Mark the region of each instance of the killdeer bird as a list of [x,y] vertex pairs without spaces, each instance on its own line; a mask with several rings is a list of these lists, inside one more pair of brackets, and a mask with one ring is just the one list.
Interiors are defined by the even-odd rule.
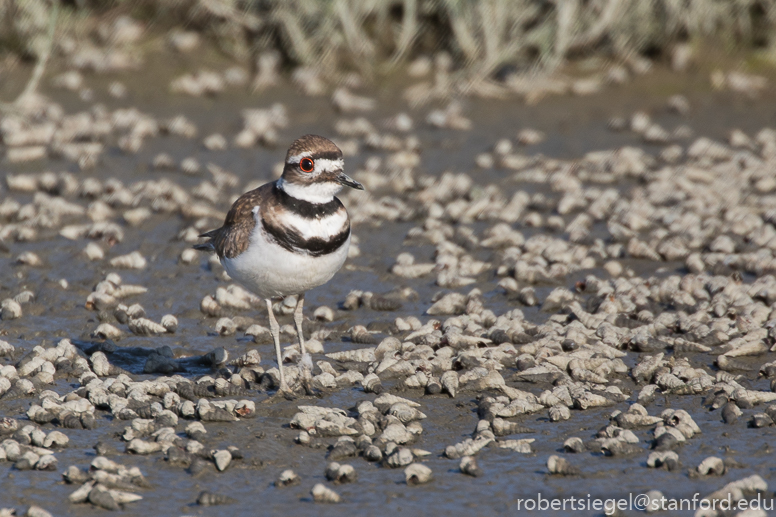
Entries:
[[277,181],[266,184],[239,197],[232,206],[222,227],[202,234],[206,242],[195,245],[195,249],[215,252],[229,276],[266,301],[270,325],[277,356],[281,392],[290,393],[283,370],[278,324],[272,310],[272,298],[298,295],[294,315],[299,341],[303,379],[308,379],[312,368],[312,358],[306,351],[302,327],[304,295],[306,291],[328,282],[341,267],[347,258],[351,235],[349,216],[343,204],[334,196],[345,186],[363,190],[363,186],[344,174],[342,152],[332,141],[318,135],[306,135],[293,142],[287,153],[282,175]]

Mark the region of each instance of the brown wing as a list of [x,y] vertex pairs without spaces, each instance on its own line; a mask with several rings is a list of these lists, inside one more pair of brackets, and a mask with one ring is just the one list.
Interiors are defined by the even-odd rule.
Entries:
[[199,235],[209,240],[194,246],[195,249],[214,252],[221,258],[233,258],[244,252],[247,248],[250,240],[250,236],[255,226],[256,222],[253,212],[254,207],[261,205],[271,194],[274,183],[268,183],[241,196],[235,201],[227,215],[223,226]]

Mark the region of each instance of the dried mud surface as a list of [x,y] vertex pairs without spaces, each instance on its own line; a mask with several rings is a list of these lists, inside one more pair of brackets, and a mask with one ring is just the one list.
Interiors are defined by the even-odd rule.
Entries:
[[[668,409],[685,409],[703,431],[677,448],[682,467],[675,471],[646,467],[654,425],[634,428],[640,453],[610,457],[598,452],[565,453],[562,444],[571,436],[591,442],[615,410],[626,411],[644,387],[628,374],[611,374],[610,382],[621,390],[625,399],[605,407],[571,411],[571,419],[551,422],[546,409],[510,418],[533,431],[510,438],[535,438],[530,455],[488,446],[475,455],[484,475],[474,478],[459,473],[458,461],[444,457],[445,448],[472,436],[478,422],[478,398],[499,395],[498,389],[461,389],[454,398],[403,387],[403,377],[382,381],[391,393],[416,401],[427,418],[422,421],[423,431],[412,446],[432,453],[421,461],[434,472],[434,480],[422,486],[407,486],[403,471],[353,457],[339,462],[352,464],[359,476],[356,483],[333,485],[326,481],[327,449],[337,438],[313,437],[312,447],[293,443],[300,430],[288,427],[300,404],[353,410],[359,401],[376,399],[359,385],[324,390],[321,399],[269,400],[274,391],[251,386],[243,398],[256,402],[255,416],[234,422],[206,422],[205,449],[216,450],[236,445],[245,456],[220,473],[212,464],[197,474],[169,464],[164,454],[126,454],[121,434],[129,422],[97,409],[95,429],[63,429],[50,423],[41,426],[44,431],[63,430],[71,443],[55,452],[59,467],[52,471],[18,470],[11,461],[0,462],[1,506],[21,509],[34,503],[57,515],[98,515],[106,511],[88,504],[70,504],[67,497],[79,486],[63,482],[62,472],[71,464],[85,469],[95,458],[95,443],[107,444],[109,458],[128,467],[138,466],[151,488],[132,490],[144,499],[124,505],[123,515],[176,515],[269,514],[418,513],[426,515],[511,514],[519,497],[621,496],[657,489],[669,497],[704,496],[732,481],[759,474],[773,488],[772,444],[776,427],[748,428],[748,420],[770,404],[747,408],[734,425],[723,423],[719,410],[711,411],[706,398],[712,389],[694,395],[660,394],[644,405],[651,416]],[[233,335],[218,336],[215,319],[200,312],[202,298],[229,284],[218,267],[199,254],[192,264],[181,264],[178,257],[192,244],[177,238],[193,222],[176,213],[154,212],[136,228],[121,220],[122,207],[115,212],[124,237],[112,246],[100,241],[106,258],[90,262],[83,253],[87,239],[69,240],[44,228],[30,241],[6,240],[0,259],[0,299],[12,298],[26,289],[35,294],[18,319],[0,319],[0,338],[15,347],[14,355],[0,358],[0,366],[15,364],[36,346],[52,347],[65,338],[77,343],[101,341],[91,335],[102,321],[123,330],[116,348],[169,346],[176,357],[197,356],[223,346],[233,358],[257,348],[265,371],[276,365],[272,346],[256,343],[240,329]],[[586,98],[560,97],[529,107],[509,101],[467,100],[463,113],[472,120],[473,130],[432,129],[422,122],[429,108],[409,110],[387,91],[373,92],[379,100],[377,109],[364,115],[375,124],[403,110],[415,120],[421,160],[411,174],[431,180],[446,171],[467,173],[475,186],[495,185],[508,200],[517,190],[558,196],[547,184],[515,181],[514,171],[501,167],[478,169],[474,158],[526,126],[541,130],[548,138],[519,152],[544,159],[580,160],[587,152],[635,146],[656,157],[665,146],[643,143],[638,134],[607,130],[608,119],[646,109],[664,127],[690,125],[696,136],[678,143],[686,148],[700,135],[723,142],[734,127],[752,135],[776,122],[776,99],[766,96],[755,101],[724,93],[708,93],[657,74],[646,82]],[[95,168],[83,171],[65,160],[51,159],[24,164],[1,163],[4,176],[70,171],[77,180],[118,178],[126,185],[143,180],[168,178],[189,191],[210,177],[203,164],[213,163],[235,174],[239,183],[220,192],[211,206],[222,213],[245,187],[272,179],[272,167],[284,157],[286,143],[309,131],[335,137],[334,120],[358,116],[337,114],[325,98],[311,98],[276,89],[257,97],[239,94],[193,99],[179,97],[127,80],[130,96],[120,101],[102,95],[105,86],[98,77],[93,84],[97,100],[111,110],[130,105],[161,120],[181,113],[198,127],[195,139],[172,135],[147,138],[137,153],[123,153],[110,138]],[[333,338],[322,342],[326,353],[377,345],[351,343],[347,330],[356,324],[381,331],[380,340],[388,335],[396,318],[418,317],[421,322],[451,317],[425,314],[438,292],[480,290],[483,307],[498,316],[520,308],[530,325],[543,325],[556,315],[573,319],[565,309],[541,311],[541,304],[559,286],[575,293],[575,285],[590,275],[611,280],[603,262],[533,285],[540,306],[530,307],[505,294],[496,271],[499,251],[473,244],[465,251],[475,259],[493,263],[464,287],[439,287],[433,273],[410,280],[390,273],[399,253],[411,252],[418,262],[434,262],[435,245],[425,239],[404,240],[411,229],[422,225],[426,216],[420,211],[404,220],[365,218],[352,226],[360,251],[330,283],[306,294],[306,317],[323,304],[336,310],[336,321],[317,325],[335,330]],[[85,307],[85,300],[110,272],[118,272],[123,284],[145,286],[149,291],[128,298],[126,304],[141,303],[149,319],[158,322],[166,313],[178,317],[176,333],[138,337],[110,316]],[[277,101],[286,106],[289,124],[280,130],[276,148],[205,150],[201,138],[219,131],[230,141],[240,128],[240,109],[269,106]],[[386,293],[402,285],[418,293],[393,312],[339,308],[352,290]],[[640,278],[688,275],[684,259],[656,261],[625,255],[618,261]],[[776,358],[770,351],[743,359],[752,369],[734,372],[746,388],[770,393],[770,380],[757,375],[760,366]],[[204,167],[197,174],[153,170],[150,164],[159,153],[168,153],[176,163],[193,155]],[[0,416],[18,419],[19,427],[29,424],[26,413],[38,394],[0,400]],[[144,359],[108,353],[111,363],[127,370],[136,381],[160,379],[161,374],[143,374]],[[718,477],[688,475],[708,456],[733,459],[736,466]],[[370,156],[388,157],[391,152],[359,145],[357,154],[346,157],[346,172],[359,171]],[[682,118],[663,109],[669,94],[689,90],[691,112]],[[510,381],[517,369],[513,361],[499,372],[510,386],[538,395],[553,384]],[[575,476],[551,476],[546,461],[554,453],[565,457],[582,472]],[[339,505],[314,504],[309,490],[317,483],[326,483],[343,498]],[[148,260],[145,269],[111,268],[109,259],[136,251]],[[91,108],[72,93],[50,92],[68,114]],[[521,218],[510,224],[526,237],[542,233],[567,241],[567,232],[525,225]],[[715,354],[687,353],[691,366],[717,376]],[[227,506],[203,507],[195,503],[202,490],[229,496],[234,501]],[[260,303],[249,310],[226,309],[225,316],[241,316],[266,327],[265,311]],[[56,376],[53,384],[40,387],[64,395],[81,387],[78,379]],[[22,206],[33,202],[34,195],[1,185],[0,200],[14,199]],[[471,228],[480,238],[495,220],[452,221],[452,226]],[[273,484],[284,469],[294,469],[302,483],[280,489]],[[657,352],[640,353],[625,346],[624,364],[630,369]],[[650,180],[625,176],[610,186],[624,193]],[[42,260],[38,267],[17,263],[23,252],[33,252]],[[197,366],[182,375],[192,379],[215,372]],[[388,194],[410,201],[419,188]],[[608,238],[606,225],[595,223],[590,232]],[[743,270],[743,284],[752,284],[759,275]],[[67,199],[85,207],[92,201],[73,195]],[[181,437],[188,421],[182,417],[176,429]],[[281,315],[281,325],[293,323],[290,315]],[[209,217],[209,228],[219,224],[217,217]],[[349,193],[345,201],[357,200],[358,193]],[[340,372],[348,367],[330,360]],[[583,305],[590,295],[577,293]],[[556,212],[538,210],[546,218]],[[283,345],[295,342],[287,334]]]

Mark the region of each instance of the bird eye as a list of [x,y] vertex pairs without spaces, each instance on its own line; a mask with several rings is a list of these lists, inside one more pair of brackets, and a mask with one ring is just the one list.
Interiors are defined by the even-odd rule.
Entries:
[[304,158],[300,161],[299,165],[300,169],[304,172],[308,173],[313,171],[314,167],[314,163],[312,159],[308,158]]

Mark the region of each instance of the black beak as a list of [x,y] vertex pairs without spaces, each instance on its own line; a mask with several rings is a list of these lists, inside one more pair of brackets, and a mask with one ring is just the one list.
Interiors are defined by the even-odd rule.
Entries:
[[364,190],[364,186],[343,173],[340,173],[337,177],[337,181],[341,184],[358,190]]

